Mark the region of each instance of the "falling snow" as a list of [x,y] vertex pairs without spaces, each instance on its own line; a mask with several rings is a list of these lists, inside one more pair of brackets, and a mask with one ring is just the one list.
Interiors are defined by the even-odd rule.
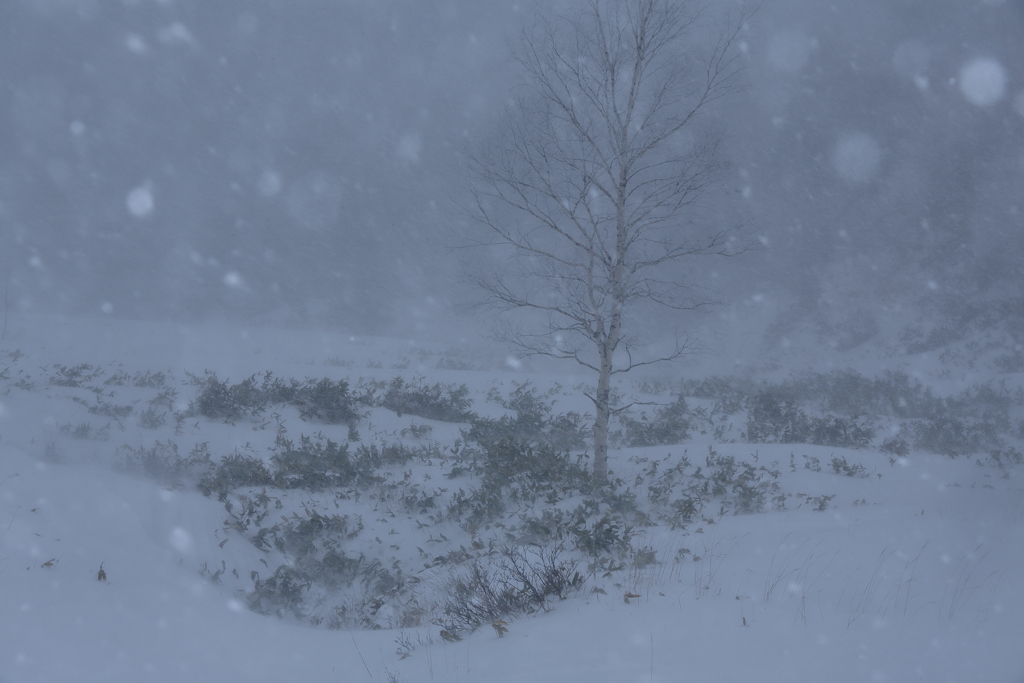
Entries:
[[153,191],[148,183],[132,189],[128,194],[125,201],[128,209],[131,214],[138,218],[142,218],[151,214],[154,209],[154,200]]
[[808,64],[817,45],[817,40],[809,37],[800,31],[792,30],[786,30],[776,34],[771,38],[768,48],[768,59],[773,66],[779,70],[791,73],[797,73]]
[[[1020,267],[1024,260],[1024,48],[1021,0],[713,3],[687,40],[705,49],[742,6],[757,6],[724,63],[740,69],[710,115],[669,138],[670,154],[716,155],[722,172],[665,230],[685,237],[739,225],[751,247],[735,258],[691,261],[659,273],[657,285],[705,296],[715,307],[634,313],[623,329],[631,362],[693,342],[691,356],[621,375],[617,397],[648,417],[687,380],[788,381],[807,372],[901,373],[943,398],[976,386],[1004,386],[1011,437],[975,457],[882,451],[882,442],[919,439],[922,424],[880,427],[870,447],[841,452],[804,444],[745,444],[746,412],[723,419],[717,399],[686,396],[691,409],[720,421],[678,446],[616,450],[615,470],[639,496],[633,457],[702,457],[711,440],[738,458],[755,454],[801,494],[839,493],[827,510],[789,509],[768,515],[716,515],[686,528],[635,526],[636,538],[657,551],[657,563],[640,567],[623,555],[628,575],[650,579],[641,598],[623,601],[619,577],[513,624],[500,640],[487,627],[451,644],[429,623],[403,633],[435,641],[399,659],[393,632],[334,632],[253,614],[243,592],[271,575],[270,555],[226,530],[223,502],[106,467],[120,449],[173,440],[183,458],[205,443],[216,458],[277,435],[278,422],[231,425],[193,415],[196,386],[183,379],[213,369],[233,383],[271,369],[278,377],[346,379],[368,393],[398,377],[468,385],[480,415],[512,415],[491,397],[528,384],[589,425],[591,376],[493,340],[537,318],[500,320],[482,311],[469,274],[516,267],[471,216],[475,194],[465,168],[505,134],[503,111],[521,101],[539,113],[548,101],[522,85],[519,35],[554,13],[586,2],[529,3],[486,0],[255,3],[250,0],[0,0],[0,291],[0,607],[1,681],[525,681],[824,680],[1024,681],[1021,620],[1020,467],[1007,465],[1019,450],[1024,344]],[[602,196],[601,159],[582,156],[573,170],[587,169],[547,208],[520,220],[531,249],[549,249],[546,220],[572,231]],[[425,423],[373,409],[351,434],[278,412],[295,429],[323,429],[340,444],[377,434],[396,444]],[[413,516],[397,521],[381,510],[363,517],[374,548],[415,548]],[[125,371],[115,382],[84,388],[49,382],[59,366],[73,372],[84,362]],[[704,544],[706,562],[673,563],[664,550],[684,540]],[[826,471],[837,454],[872,470],[867,481]],[[530,283],[543,306],[579,281]],[[467,425],[437,424],[430,438],[450,449]],[[132,384],[143,371],[168,373],[167,394]],[[530,182],[563,180],[540,149]],[[541,351],[574,353],[577,337],[567,330]],[[639,176],[662,173],[660,151],[642,160]],[[448,487],[422,470],[405,485]],[[595,65],[594,55],[581,55],[558,72]],[[905,397],[887,397],[892,412],[909,410]],[[658,235],[644,246],[654,260],[663,246]],[[664,392],[636,397],[639,385]],[[615,9],[635,0],[600,0]]]
[[396,149],[396,153],[399,158],[409,163],[418,163],[420,159],[420,155],[422,148],[422,144],[419,135],[414,133],[407,133],[400,138]]
[[864,183],[870,180],[877,172],[882,156],[881,149],[873,137],[865,133],[854,133],[841,138],[836,145],[832,159],[833,165],[838,174],[845,180],[855,183]]
[[1005,94],[1007,82],[1007,75],[1001,64],[996,59],[982,58],[970,62],[961,69],[959,78],[960,88],[965,98],[972,104],[982,107],[989,107],[1002,100]]

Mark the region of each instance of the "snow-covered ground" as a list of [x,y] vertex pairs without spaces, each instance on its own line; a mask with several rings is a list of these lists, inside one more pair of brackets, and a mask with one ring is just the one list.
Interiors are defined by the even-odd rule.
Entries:
[[[234,381],[269,370],[277,377],[388,380],[397,376],[468,385],[475,412],[503,413],[486,395],[528,380],[560,400],[559,410],[586,410],[573,388],[587,378],[515,369],[502,356],[465,344],[426,344],[317,332],[291,332],[85,320],[35,319],[13,329],[0,346],[0,491],[0,682],[43,681],[590,681],[1024,681],[1024,470],[917,452],[898,459],[876,451],[799,445],[714,443],[696,435],[686,444],[614,451],[612,469],[630,483],[646,461],[688,452],[696,462],[711,445],[720,454],[778,464],[780,489],[790,494],[786,510],[744,515],[712,514],[679,530],[664,524],[634,530],[633,547],[654,549],[658,561],[590,577],[582,590],[536,614],[512,620],[503,638],[488,626],[449,643],[436,625],[381,630],[332,630],[249,612],[243,594],[253,588],[253,571],[272,571],[274,558],[225,525],[225,504],[194,490],[112,470],[117,453],[172,441],[183,455],[204,442],[212,452],[262,452],[283,421],[296,439],[304,422],[284,408],[265,421],[230,424],[200,417],[143,426],[147,404],[181,413],[195,393],[187,375],[211,370]],[[365,528],[350,542],[360,554],[391,546],[394,556],[412,567],[419,549],[443,533],[437,554],[469,543],[470,537],[453,522],[426,523],[379,502],[359,517]],[[430,423],[437,444],[453,444],[460,427],[374,408],[357,424],[364,441],[380,434],[398,440],[401,429]],[[88,364],[105,392],[51,383],[59,370]],[[102,382],[102,378],[164,372],[162,387]],[[408,486],[442,486],[425,465],[415,465]],[[826,464],[835,456],[864,468],[859,477],[832,473]],[[132,413],[118,418],[87,410],[132,405]],[[291,492],[285,510],[317,497]],[[161,387],[176,390],[153,405]]]

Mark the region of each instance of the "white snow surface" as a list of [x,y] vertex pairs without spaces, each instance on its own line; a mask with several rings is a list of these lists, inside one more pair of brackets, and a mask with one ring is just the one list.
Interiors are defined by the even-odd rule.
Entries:
[[[263,552],[223,529],[224,505],[193,490],[167,490],[155,482],[110,471],[107,457],[121,444],[137,446],[153,436],[129,418],[104,441],[71,439],[56,427],[80,419],[81,405],[41,384],[30,390],[13,387],[20,371],[41,379],[40,367],[85,363],[167,373],[177,378],[210,369],[235,380],[267,369],[282,377],[381,377],[424,375],[428,381],[468,383],[477,411],[487,410],[486,391],[528,379],[540,386],[579,384],[583,377],[532,372],[468,347],[352,337],[338,333],[269,331],[122,322],[107,320],[39,319],[18,328],[0,343],[0,367],[12,367],[0,411],[0,679],[3,683],[191,681],[463,681],[467,682],[814,681],[1024,681],[1024,486],[1024,473],[916,452],[892,465],[883,453],[797,445],[713,444],[719,452],[780,462],[786,490],[835,496],[823,512],[806,505],[780,512],[714,518],[684,532],[658,526],[639,530],[639,542],[657,550],[660,563],[590,580],[583,591],[537,615],[512,620],[502,639],[488,628],[446,643],[433,625],[402,631],[334,631],[299,625],[249,612],[238,594]],[[185,453],[200,440],[222,445],[255,439],[255,427],[196,419],[176,438]],[[792,454],[828,460],[835,453],[864,466],[870,477],[859,479],[787,466]],[[707,451],[706,436],[684,445],[612,452],[612,468],[631,481],[630,455]],[[416,538],[415,519],[397,519],[386,529],[367,514],[362,537]],[[242,576],[216,584],[201,576],[199,569],[223,564]],[[383,429],[425,420],[382,413],[370,417]],[[399,636],[423,643],[402,660],[396,651]],[[467,369],[436,369],[438,357],[457,357]],[[684,546],[703,559],[678,563],[670,560]],[[451,426],[433,422],[438,441],[458,435]],[[190,397],[180,381],[181,401]]]

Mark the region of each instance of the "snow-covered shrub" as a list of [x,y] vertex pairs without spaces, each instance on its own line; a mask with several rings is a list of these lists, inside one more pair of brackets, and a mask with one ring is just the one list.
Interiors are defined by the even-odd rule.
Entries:
[[135,448],[125,445],[118,449],[113,465],[115,469],[152,478],[162,483],[177,486],[191,485],[205,475],[212,467],[211,457],[205,444],[197,445],[185,458],[179,455],[177,444],[169,440],[164,443],[158,441],[150,448],[142,446]]
[[543,609],[552,597],[563,599],[570,593],[582,587],[585,581],[578,570],[579,560],[562,558],[560,549],[556,547],[540,548],[510,546],[503,549],[499,557],[487,560],[475,559],[453,572],[440,586],[444,596],[443,615],[438,624],[451,634],[458,634],[504,618],[518,616]]
[[866,419],[858,418],[848,418],[831,415],[820,417],[811,417],[809,423],[809,433],[808,442],[816,445],[859,448],[869,446],[875,434],[875,430]]
[[360,415],[356,410],[356,400],[349,392],[348,383],[343,380],[332,380],[325,378],[318,380],[307,379],[302,382],[292,379],[287,381],[275,377],[269,372],[264,373],[260,382],[255,374],[239,383],[231,385],[218,379],[216,374],[208,371],[203,378],[191,376],[191,381],[199,387],[199,392],[189,412],[213,419],[222,419],[228,422],[260,416],[270,405],[290,405],[296,407],[303,419],[330,424],[354,424]]
[[865,478],[869,476],[863,465],[859,464],[849,464],[844,456],[833,456],[831,460],[831,466],[833,473],[850,477]]
[[395,412],[400,416],[406,414],[447,422],[468,422],[475,416],[469,410],[472,402],[468,397],[469,390],[466,385],[442,384],[427,385],[419,381],[408,383],[400,377],[395,377],[389,384],[380,402],[381,406]]
[[[609,511],[594,519],[596,511],[585,503],[574,510],[566,527],[566,531],[571,535],[575,548],[592,557],[599,557],[605,555],[622,555],[628,550],[632,529],[619,514]],[[587,501],[592,505],[594,501]]]
[[628,447],[641,447],[678,444],[687,439],[693,426],[693,419],[684,397],[680,394],[674,403],[660,407],[650,419],[644,412],[638,420],[624,415],[619,421],[622,428],[621,434],[617,435],[622,444]]
[[438,452],[428,446],[411,447],[401,443],[382,443],[380,444],[360,445],[356,448],[355,455],[356,460],[364,471],[368,471],[391,465],[404,465],[416,458],[426,459]]
[[70,367],[58,364],[54,364],[54,373],[49,377],[49,385],[78,388],[87,388],[86,383],[93,381],[100,377],[104,374],[101,368],[87,364],[81,364]]
[[587,468],[583,465],[582,458],[574,458],[567,452],[559,451],[548,445],[533,445],[520,441],[505,439],[499,442],[487,445],[475,463],[481,476],[481,489],[512,501],[534,501],[538,499],[545,499],[552,503],[564,497],[571,492],[590,491],[594,484]]
[[[95,405],[86,407],[90,414],[112,418],[119,421],[129,416],[134,412],[134,405],[117,405],[103,400],[97,395]],[[83,400],[76,397],[71,397],[77,402],[85,404]]]
[[[276,551],[286,558],[286,562],[275,569],[269,578],[261,579],[256,571],[252,573],[254,588],[246,595],[249,607],[260,614],[290,615],[313,624],[330,627],[382,628],[376,614],[386,602],[415,602],[408,596],[405,576],[397,564],[389,570],[379,558],[348,554],[343,546],[356,538],[365,527],[358,515],[354,522],[347,515],[325,514],[314,508],[303,507],[303,514],[293,513],[272,526],[260,526],[272,499],[262,494],[254,498],[235,494],[225,505],[233,519],[232,527],[246,535],[255,546],[267,552]],[[417,626],[410,611],[406,610],[401,618],[404,626]]]
[[716,401],[714,412],[726,415],[732,415],[742,410],[747,399],[757,392],[757,388],[749,381],[734,377],[724,377],[719,376],[696,380],[684,380],[680,387],[680,395],[712,400]]
[[236,453],[224,457],[219,463],[197,481],[197,487],[206,497],[216,492],[221,500],[225,499],[227,492],[237,488],[267,486],[272,485],[274,480],[272,473],[263,460],[259,458]]
[[301,434],[298,445],[280,433],[277,438],[271,461],[274,466],[273,479],[276,486],[283,489],[301,489],[316,491],[355,484],[369,484],[376,480],[374,473],[374,463],[351,457],[347,444],[339,444],[319,434],[312,437]]
[[720,455],[709,446],[709,453],[706,459],[707,476],[698,470],[692,477],[701,481],[700,488],[702,493],[720,500],[719,515],[731,510],[733,514],[750,514],[764,511],[770,495],[773,501],[778,501],[777,495],[781,490],[776,481],[780,472],[762,466],[758,467],[748,461],[737,461],[732,455]]
[[787,496],[777,482],[780,472],[774,462],[769,466],[757,465],[757,456],[752,456],[753,461],[737,459],[730,455],[722,455],[709,446],[704,466],[694,467],[685,453],[678,458],[667,456],[660,460],[652,460],[645,457],[633,457],[632,461],[645,466],[634,482],[638,486],[647,485],[647,498],[656,512],[656,518],[669,524],[674,528],[683,526],[699,518],[707,504],[714,500],[719,503],[717,514],[745,514],[763,512],[770,504],[773,509],[784,509]]
[[764,390],[754,396],[748,411],[747,428],[747,439],[752,443],[807,443],[809,435],[809,420],[794,398],[782,392]]
[[146,429],[157,429],[166,424],[166,419],[167,415],[166,411],[158,411],[154,406],[149,406],[140,413],[138,419],[138,425]]
[[802,443],[838,447],[863,447],[869,445],[875,433],[869,422],[863,418],[826,415],[819,417],[808,417],[790,391],[780,392],[766,390],[759,393],[752,400],[748,414],[747,427],[747,439],[752,443]]
[[892,436],[886,438],[879,447],[879,451],[898,457],[903,457],[910,453],[910,444],[903,438],[899,436]]
[[348,383],[343,380],[334,381],[327,378],[314,381],[310,379],[295,389],[288,403],[297,407],[303,420],[310,420],[327,424],[353,424],[360,416],[355,409],[354,400],[348,390]]
[[194,413],[212,419],[222,419],[226,421],[236,421],[247,415],[254,416],[262,412],[266,404],[266,397],[257,389],[255,375],[234,386],[218,379],[217,374],[208,371],[203,379],[193,377],[193,381],[199,383],[200,389],[194,404]]
[[424,438],[432,434],[433,430],[432,426],[428,424],[414,424],[400,430],[400,435],[407,438],[420,439]]
[[246,598],[249,608],[256,613],[281,617],[290,614],[300,619],[306,617],[304,601],[305,593],[313,583],[294,567],[287,565],[280,565],[268,579],[259,579],[258,574],[254,576],[254,590],[247,594]]
[[467,439],[486,447],[507,439],[526,443],[547,445],[560,452],[585,448],[588,430],[581,415],[574,412],[554,414],[554,399],[543,397],[527,382],[516,387],[508,397],[503,397],[495,390],[490,393],[489,399],[516,413],[516,417],[506,416],[496,419],[476,417],[464,435]]
[[1000,447],[1002,443],[1000,426],[990,421],[974,419],[963,419],[949,417],[944,419],[914,421],[910,429],[913,436],[913,442],[916,449],[953,456],[983,452],[987,449]]

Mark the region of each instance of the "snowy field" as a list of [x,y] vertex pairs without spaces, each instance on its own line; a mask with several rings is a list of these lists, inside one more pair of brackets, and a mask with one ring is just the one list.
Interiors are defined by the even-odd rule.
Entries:
[[[1024,681],[1024,466],[979,456],[880,452],[884,425],[869,446],[856,449],[804,444],[742,443],[740,424],[723,424],[718,436],[695,429],[684,444],[616,449],[610,467],[651,525],[633,524],[628,546],[589,556],[576,552],[580,585],[532,612],[442,638],[444,589],[465,558],[486,556],[516,534],[512,522],[577,504],[522,500],[501,519],[476,526],[440,513],[483,475],[454,472],[452,449],[469,424],[427,419],[368,402],[352,425],[318,424],[292,405],[269,406],[260,413],[227,420],[199,415],[194,405],[208,369],[227,384],[269,371],[277,378],[346,380],[354,393],[402,378],[407,383],[465,385],[472,412],[494,418],[510,413],[500,400],[528,381],[560,412],[588,409],[575,388],[588,378],[520,368],[471,345],[426,344],[334,334],[39,318],[12,328],[0,345],[0,682],[186,681],[532,681],[638,682],[643,681]],[[365,488],[311,490],[253,487],[205,496],[192,485],[144,471],[145,458],[197,452],[267,459],[277,443],[317,434],[351,446],[392,443],[418,449],[416,458],[391,467]],[[352,585],[336,589],[351,599],[346,623],[334,593],[320,585],[306,588],[301,608],[270,616],[250,610],[255,583],[296,560],[293,546],[252,543],[256,530],[313,511],[349,521],[340,552],[405,585],[366,611],[367,594],[352,597]],[[684,454],[699,466],[710,451],[749,465],[772,499],[762,511],[740,514],[739,499],[709,497],[691,519],[671,524],[652,500],[653,461],[666,471]],[[266,518],[243,526],[239,502],[256,499],[261,489],[271,500]],[[643,390],[656,400],[655,380],[636,377],[619,387],[624,395]]]

